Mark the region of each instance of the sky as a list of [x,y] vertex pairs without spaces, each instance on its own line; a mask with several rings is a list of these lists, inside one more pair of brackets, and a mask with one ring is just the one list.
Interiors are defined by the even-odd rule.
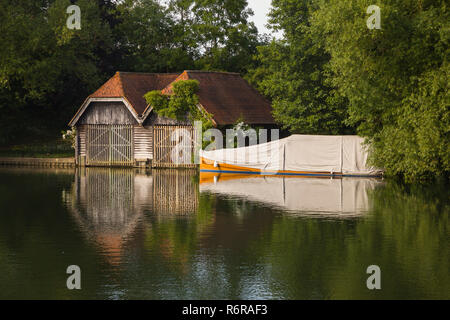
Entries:
[[267,14],[269,13],[271,6],[271,0],[247,0],[250,8],[254,11],[254,16],[250,18],[255,24],[257,26],[258,30],[261,34],[266,33],[270,34],[271,33],[265,26],[266,23],[267,25],[268,19]]

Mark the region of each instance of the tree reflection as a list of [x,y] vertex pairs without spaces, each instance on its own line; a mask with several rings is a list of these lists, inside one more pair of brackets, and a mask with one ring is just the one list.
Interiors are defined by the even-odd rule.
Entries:
[[[449,264],[448,233],[448,192],[446,186],[424,187],[411,187],[400,185],[392,181],[385,182],[369,179],[339,179],[335,180],[280,178],[260,179],[241,177],[237,179],[206,179],[191,171],[179,170],[156,170],[148,172],[93,168],[78,173],[71,191],[66,197],[75,220],[84,234],[99,247],[99,255],[105,256],[112,267],[120,265],[117,286],[125,289],[122,298],[183,299],[248,299],[269,298],[273,299],[350,298],[419,298],[448,297],[449,287],[448,274]],[[369,291],[366,287],[366,267],[372,264],[380,265],[382,274],[382,291]]]

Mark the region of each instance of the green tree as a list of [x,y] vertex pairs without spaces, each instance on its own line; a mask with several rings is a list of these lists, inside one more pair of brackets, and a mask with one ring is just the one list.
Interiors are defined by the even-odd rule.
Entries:
[[172,87],[172,94],[164,94],[158,90],[150,91],[144,96],[147,102],[158,115],[182,121],[186,121],[187,120],[192,122],[197,120],[202,121],[204,130],[212,127],[212,115],[208,113],[200,107],[197,93],[199,89],[199,82],[196,80],[183,80],[174,83]]
[[[319,3],[319,9],[313,13],[312,30],[323,38],[326,51],[331,56],[330,65],[330,80],[349,101],[349,124],[357,126],[358,133],[368,138],[372,147],[372,162],[376,165],[386,168],[388,174],[404,176],[408,180],[415,180],[424,177],[443,175],[448,176],[450,170],[449,137],[450,126],[449,117],[449,86],[448,82],[450,70],[448,60],[449,55],[450,19],[447,1],[411,1],[407,0],[375,2],[364,0],[346,1],[324,0]],[[369,30],[365,24],[369,16],[365,11],[370,4],[377,4],[381,9],[381,29]]]
[[184,51],[189,53],[195,60],[193,68],[197,69],[239,72],[245,73],[253,63],[252,57],[256,52],[256,48],[260,41],[257,29],[248,19],[253,13],[248,7],[247,0],[170,0],[168,8],[175,22],[172,28],[174,33],[173,39]]
[[259,42],[258,33],[257,29],[253,23],[248,21],[249,17],[253,15],[253,11],[249,9],[247,0],[198,0],[194,2],[193,11],[197,18],[193,26],[193,30],[199,49],[202,54],[196,65],[200,69],[231,71],[245,73],[252,63],[252,56],[256,53],[256,49]]
[[124,51],[125,69],[130,70],[152,72],[168,72],[195,69],[246,72],[253,63],[252,57],[256,52],[256,48],[260,41],[256,27],[247,20],[253,13],[248,7],[246,0],[171,0],[164,3],[157,0],[144,0],[140,1],[126,0],[117,6],[118,15],[120,22],[114,29],[119,47]]
[[347,114],[347,101],[337,92],[336,87],[328,82],[329,71],[327,65],[331,56],[324,50],[322,40],[318,34],[313,32],[310,21],[312,12],[317,9],[314,0],[273,0],[273,8],[270,14],[271,27],[276,31],[282,31],[284,35],[283,40],[274,40],[268,45],[259,47],[256,58],[260,66],[252,70],[248,80],[272,101],[274,117],[283,127],[294,133],[319,134],[335,134],[347,132],[352,132],[352,128],[344,124]]
[[124,61],[124,69],[132,71],[145,72],[172,72],[193,67],[195,55],[191,47],[185,44],[185,40],[190,37],[182,38],[185,30],[181,30],[178,25],[182,21],[176,21],[172,11],[174,9],[172,6],[166,7],[156,0],[144,0],[137,2],[133,0],[126,0],[117,7],[118,16],[120,17],[120,22],[114,30],[117,34],[120,42],[120,46],[123,50],[125,54]]
[[63,128],[84,98],[104,80],[99,64],[100,56],[98,52],[108,52],[112,47],[110,29],[100,17],[100,11],[97,3],[89,0],[76,1],[81,9],[81,30],[69,30],[66,26],[67,14],[66,9],[72,3],[68,0],[61,0],[43,1],[0,1],[0,40],[2,44],[0,50],[0,111],[3,115],[0,121],[0,139],[4,142],[20,135],[23,130],[41,133],[52,127],[56,135]]

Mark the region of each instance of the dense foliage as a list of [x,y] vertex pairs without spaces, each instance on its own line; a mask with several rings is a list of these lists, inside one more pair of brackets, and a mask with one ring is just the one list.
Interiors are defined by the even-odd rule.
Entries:
[[336,87],[327,82],[327,64],[330,58],[328,53],[324,50],[322,41],[311,30],[310,12],[316,9],[312,0],[275,0],[271,3],[274,7],[271,13],[271,22],[274,29],[283,31],[284,37],[279,40],[273,40],[269,45],[259,47],[257,58],[260,65],[251,72],[249,79],[262,93],[272,100],[275,119],[285,128],[295,133],[314,134],[336,134],[353,131],[344,122],[347,116],[346,100],[336,91]]
[[259,43],[257,30],[253,23],[248,23],[248,18],[253,12],[247,8],[247,0],[169,0],[165,6],[160,1],[152,0],[126,0],[116,7],[121,22],[114,31],[125,54],[125,66],[127,70],[136,71],[142,71],[167,72],[188,69],[209,69],[228,71],[245,72],[252,61],[252,55],[256,52],[256,48]]
[[[409,180],[435,176],[448,176],[450,170],[449,67],[449,52],[450,18],[447,1],[379,1],[357,0],[350,1],[328,0],[273,0],[271,19],[272,27],[284,31],[284,38],[258,48],[259,66],[252,71],[249,78],[266,95],[273,100],[274,116],[284,126],[294,132],[335,134],[353,128],[371,143],[371,160],[373,164],[385,168],[388,174],[401,176]],[[381,29],[368,29],[366,22],[370,15],[366,13],[368,6],[377,3],[381,9]]]
[[[40,1],[0,1],[0,57],[0,113],[0,141],[15,139],[25,129],[28,136],[32,133],[39,134],[58,123],[60,130],[83,98],[105,78],[102,69],[102,60],[107,57],[112,47],[110,26],[101,18],[101,8],[94,1],[82,0],[78,2],[83,11],[82,30],[69,30],[66,26],[66,9],[70,4],[70,0]],[[54,130],[57,135],[59,130]]]
[[372,159],[374,164],[386,168],[388,173],[403,176],[409,180],[430,176],[448,175],[450,168],[450,145],[449,79],[450,71],[449,63],[450,17],[447,1],[385,1],[378,3],[381,9],[381,30],[368,30],[366,23],[368,16],[365,10],[372,2],[363,0],[352,1],[322,0],[317,11],[312,14],[312,27],[317,36],[324,40],[325,48],[330,55],[330,81],[348,100],[348,123],[357,127],[358,133],[368,138],[373,148]]
[[147,102],[158,115],[182,121],[187,121],[191,122],[198,121],[202,121],[204,130],[212,127],[212,115],[201,108],[197,94],[199,87],[199,82],[196,80],[182,80],[176,82],[172,85],[171,94],[164,94],[158,90],[150,91],[144,96]]
[[[15,143],[21,138],[28,140],[30,136],[59,135],[84,99],[117,71],[160,72],[177,72],[187,69],[225,70],[245,73],[248,67],[254,63],[252,59],[260,42],[257,30],[253,23],[248,22],[248,18],[252,13],[245,0],[173,0],[169,1],[147,0],[125,0],[121,1],[105,0],[40,0],[32,1],[26,0],[12,1],[0,0],[0,57],[0,113],[0,145]],[[67,15],[66,10],[73,2],[81,8],[81,30],[69,30],[66,26]]]

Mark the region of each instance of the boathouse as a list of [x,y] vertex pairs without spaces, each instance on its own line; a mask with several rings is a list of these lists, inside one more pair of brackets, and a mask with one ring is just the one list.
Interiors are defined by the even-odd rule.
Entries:
[[260,127],[273,128],[275,123],[271,113],[270,103],[253,88],[237,73],[193,71],[185,71],[180,74],[176,73],[166,74],[118,72],[85,100],[68,125],[76,128],[75,158],[78,166],[138,166],[173,167],[177,165],[172,162],[170,155],[175,144],[170,137],[175,129],[183,128],[193,134],[193,127],[191,123],[185,123],[159,116],[143,97],[148,92],[154,90],[162,90],[162,92],[170,92],[171,85],[176,81],[194,79],[199,81],[199,107],[213,115],[213,124],[217,127],[223,127],[235,124],[242,117],[247,124]]

